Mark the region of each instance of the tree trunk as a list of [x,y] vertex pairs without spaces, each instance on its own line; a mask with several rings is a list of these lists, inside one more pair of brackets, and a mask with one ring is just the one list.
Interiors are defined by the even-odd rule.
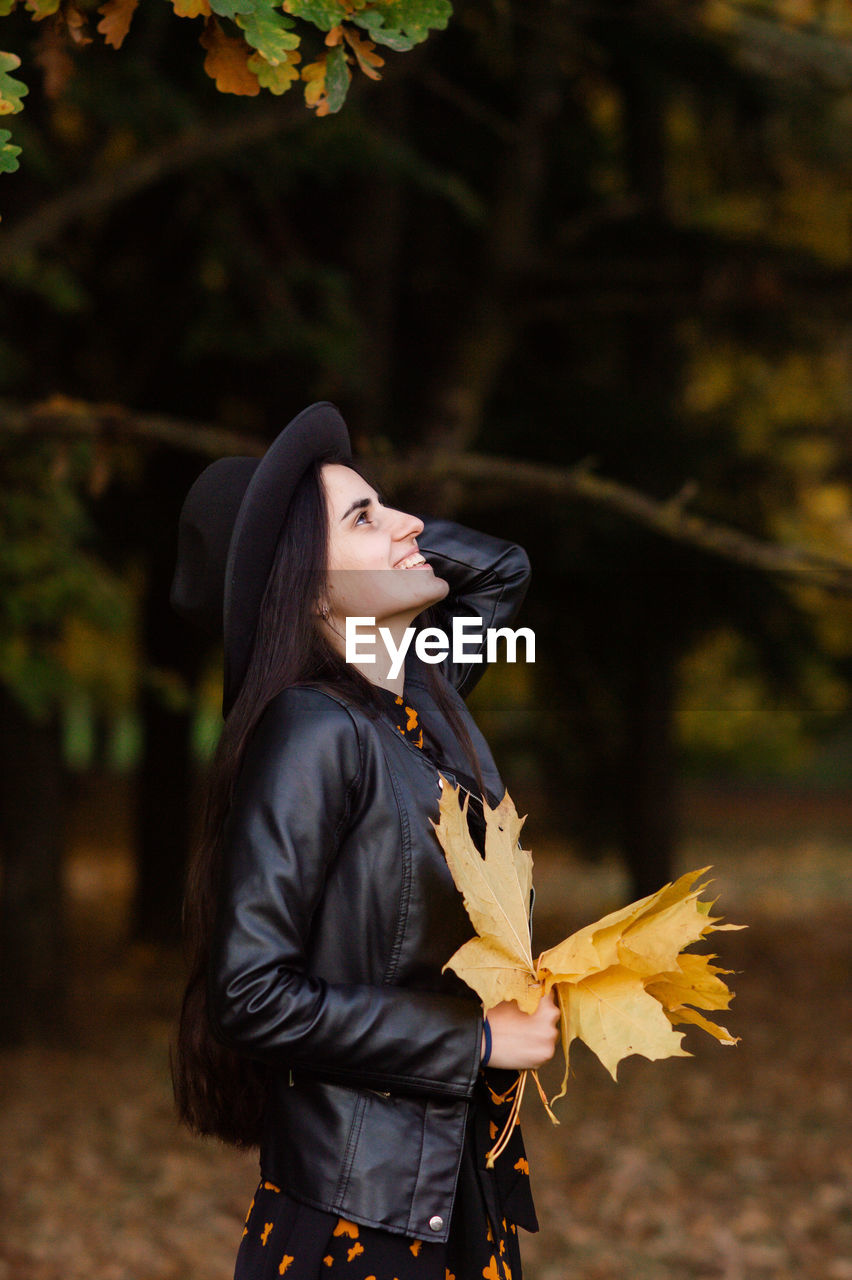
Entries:
[[32,721],[8,691],[0,687],[0,848],[3,858],[0,896],[0,1043],[11,1045],[33,1040],[54,1041],[65,1025],[67,958],[63,881],[64,811],[64,780],[59,723],[56,716],[42,723]]
[[[551,29],[543,19],[544,9],[521,41],[517,69],[518,97],[513,134],[496,165],[480,255],[460,300],[458,323],[444,349],[431,355],[435,369],[424,402],[420,442],[425,455],[437,449],[458,454],[472,447],[481,429],[490,397],[517,338],[517,317],[510,302],[517,281],[526,272],[535,253],[538,218],[547,180],[551,130],[561,108],[562,94],[558,56],[553,46]],[[421,487],[425,507],[436,514],[452,516],[458,509],[464,492],[460,481],[446,480]]]
[[634,897],[638,898],[654,892],[672,878],[677,836],[677,781],[674,757],[673,728],[675,693],[675,664],[673,654],[659,633],[653,617],[648,617],[645,636],[637,639],[624,693],[624,744],[616,792],[620,796],[621,842]]

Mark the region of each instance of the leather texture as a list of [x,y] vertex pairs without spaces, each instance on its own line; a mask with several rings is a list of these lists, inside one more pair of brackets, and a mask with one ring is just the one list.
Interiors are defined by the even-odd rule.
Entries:
[[[440,969],[473,931],[429,820],[437,821],[440,787],[437,767],[388,722],[318,688],[300,684],[272,700],[251,737],[223,836],[223,877],[210,966],[209,1003],[213,1026],[224,1042],[272,1066],[273,1084],[260,1158],[263,1176],[306,1203],[370,1226],[431,1240],[447,1240],[469,1104],[480,1067],[483,1016],[480,1001],[452,972]],[[530,562],[521,547],[432,518],[418,539],[419,549],[452,589],[441,607],[448,632],[455,613],[481,617],[484,627],[511,625],[527,591]],[[406,660],[406,690],[431,732],[449,780],[468,767],[453,733],[426,689],[423,666],[411,649]],[[484,671],[484,664],[454,664],[448,658],[441,670],[474,742],[491,804],[505,791],[491,753],[462,700]]]

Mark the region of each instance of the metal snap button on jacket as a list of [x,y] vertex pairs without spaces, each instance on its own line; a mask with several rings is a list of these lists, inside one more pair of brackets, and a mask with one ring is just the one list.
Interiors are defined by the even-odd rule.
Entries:
[[442,1217],[438,1215],[434,1215],[430,1219],[429,1223],[430,1229],[436,1232],[440,1231],[443,1227],[444,1221]]

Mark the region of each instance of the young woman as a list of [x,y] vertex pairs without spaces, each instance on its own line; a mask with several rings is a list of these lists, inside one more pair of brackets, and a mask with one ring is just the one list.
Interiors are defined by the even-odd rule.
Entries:
[[[346,426],[332,405],[318,403],[290,422],[260,461],[228,457],[209,466],[194,485],[181,513],[173,603],[187,618],[224,630],[224,726],[209,782],[203,837],[188,880],[185,916],[193,963],[182,1011],[174,1073],[179,1114],[196,1131],[260,1149],[261,1179],[249,1211],[237,1259],[236,1280],[335,1280],[521,1280],[517,1228],[538,1229],[519,1127],[491,1171],[484,1160],[507,1114],[519,1070],[540,1067],[554,1052],[559,1011],[550,997],[530,1016],[509,1001],[484,1014],[476,995],[443,965],[473,931],[429,819],[437,820],[441,774],[470,793],[469,825],[482,848],[482,794],[494,805],[505,791],[495,764],[463,701],[483,671],[483,662],[424,663],[411,650],[395,676],[380,626],[398,643],[415,618],[452,634],[452,616],[480,619],[484,628],[510,625],[525,595],[530,567],[522,549],[443,520],[424,520],[389,507],[353,463]],[[373,628],[375,663],[345,661],[346,617],[359,617],[362,652]]]

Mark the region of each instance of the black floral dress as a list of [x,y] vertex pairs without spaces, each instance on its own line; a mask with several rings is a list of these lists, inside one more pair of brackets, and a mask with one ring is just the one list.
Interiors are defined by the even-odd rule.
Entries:
[[[486,1169],[485,1154],[492,1147],[510,1111],[519,1073],[488,1068],[480,1071],[469,1113],[448,1242],[425,1241],[366,1226],[303,1204],[263,1177],[250,1205],[237,1258],[234,1280],[433,1280],[523,1280],[517,1229],[539,1230],[529,1184],[529,1169],[518,1125],[492,1170]],[[417,714],[408,697],[385,692],[388,713],[398,731],[420,750],[427,749]],[[474,780],[454,769],[455,777],[472,793],[467,815],[473,839],[481,846],[485,823]]]

